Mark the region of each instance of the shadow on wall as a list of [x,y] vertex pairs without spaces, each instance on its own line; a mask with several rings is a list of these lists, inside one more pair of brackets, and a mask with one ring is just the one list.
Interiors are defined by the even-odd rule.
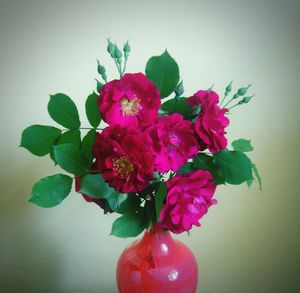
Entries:
[[[57,246],[54,241],[50,243],[43,238],[41,228],[38,221],[39,210],[34,208],[27,202],[28,192],[31,188],[32,181],[28,179],[28,169],[27,175],[17,181],[13,178],[11,183],[7,182],[3,185],[10,185],[13,191],[9,194],[1,195],[0,214],[0,276],[1,292],[59,292],[58,287],[60,271],[60,253]],[[34,177],[35,175],[32,169],[29,177]],[[4,191],[9,190],[4,187]]]
[[[1,179],[2,192],[0,200],[0,292],[6,293],[23,292],[29,293],[52,292],[59,293],[63,292],[112,293],[117,292],[115,281],[114,268],[107,263],[112,261],[110,254],[107,258],[98,252],[101,239],[97,237],[95,241],[85,241],[89,239],[85,234],[91,235],[93,227],[89,227],[84,230],[78,228],[79,224],[85,227],[84,218],[78,218],[78,212],[76,212],[76,202],[80,205],[86,202],[80,197],[68,204],[58,206],[52,209],[46,209],[40,208],[28,202],[29,193],[35,181],[42,177],[49,175],[49,169],[47,164],[31,165],[18,170],[18,174],[25,174],[16,181],[14,174],[6,174],[8,179]],[[98,264],[105,264],[105,269]],[[94,206],[97,214],[99,208]],[[109,249],[102,245],[101,249]],[[110,245],[108,241],[104,241],[108,246]],[[103,277],[103,273],[108,274]],[[120,254],[119,250],[116,255]]]

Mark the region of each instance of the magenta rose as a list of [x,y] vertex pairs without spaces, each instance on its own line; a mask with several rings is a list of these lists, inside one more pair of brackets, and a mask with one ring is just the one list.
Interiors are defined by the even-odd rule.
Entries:
[[119,80],[114,80],[105,84],[99,95],[98,104],[104,121],[110,125],[117,124],[131,128],[144,127],[150,124],[156,120],[158,116],[158,111],[161,105],[160,94],[154,83],[149,80],[144,74],[140,73],[131,74],[127,73]]
[[193,123],[190,122],[183,119],[183,116],[177,113],[172,114],[172,115],[159,118],[156,123],[151,126],[147,129],[147,133],[152,141],[152,147],[155,159],[155,169],[160,172],[164,173],[170,170],[175,172],[192,157],[198,153],[200,147],[197,141]]
[[213,198],[216,188],[213,182],[212,175],[207,171],[200,170],[182,175],[177,175],[167,182],[167,193],[165,202],[160,215],[160,226],[177,234],[178,234],[191,229],[193,225],[200,226],[199,220],[207,213],[209,207],[217,202]]
[[219,98],[217,94],[213,91],[208,91],[200,90],[195,94],[191,97],[187,99],[187,103],[191,106],[201,105],[201,111],[196,121],[195,126],[195,130],[201,140],[212,153],[225,149],[227,145],[227,140],[225,137],[225,129],[229,124],[229,119],[225,117],[225,113],[229,110],[225,108],[221,109],[218,104]]
[[93,150],[96,160],[94,164],[96,169],[102,172],[103,178],[113,187],[118,191],[126,193],[140,191],[149,185],[149,181],[153,178],[154,166],[153,157],[150,146],[151,144],[142,132],[138,130],[122,128],[120,125],[113,125],[105,128],[101,134],[97,133],[96,140]]

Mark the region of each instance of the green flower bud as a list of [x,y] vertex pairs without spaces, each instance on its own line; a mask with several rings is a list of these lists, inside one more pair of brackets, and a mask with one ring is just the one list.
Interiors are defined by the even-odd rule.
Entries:
[[209,94],[212,90],[214,86],[214,84],[212,84],[207,90],[207,91]]
[[106,72],[105,67],[100,64],[99,60],[97,60],[98,64],[98,65],[97,69],[99,74],[102,75],[104,75],[102,74]]
[[108,43],[107,50],[109,54],[110,52],[111,57],[113,57],[114,59],[115,45],[108,39],[107,38]]
[[118,58],[117,60],[118,64],[121,64],[122,62],[122,58]]
[[250,101],[253,97],[254,95],[250,96],[248,96],[243,98],[242,100],[244,104],[249,103],[247,102],[251,102]]
[[176,97],[180,97],[184,92],[183,81],[181,81],[176,87],[174,91],[176,96]]
[[102,89],[103,85],[101,82],[96,79],[95,79],[97,83],[96,88],[97,88],[97,92],[100,93],[101,89]]
[[123,50],[125,58],[127,59],[129,55],[129,53],[131,49],[129,45],[128,40],[124,45]]
[[225,90],[227,94],[231,92],[232,90],[232,85],[233,81],[231,81],[230,84],[228,84]]
[[240,95],[238,93],[234,94],[234,95],[232,99],[236,99],[239,98]]
[[249,85],[246,87],[238,89],[238,93],[241,97],[242,96],[246,94],[248,89],[251,85]]
[[129,45],[128,41],[124,44],[123,51],[126,52],[130,52],[131,49]]
[[115,48],[113,57],[117,59],[120,59],[122,56],[122,52],[121,51],[115,43]]

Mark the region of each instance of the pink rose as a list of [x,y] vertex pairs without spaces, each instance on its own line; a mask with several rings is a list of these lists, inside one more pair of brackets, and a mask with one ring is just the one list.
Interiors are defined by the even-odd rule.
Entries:
[[153,157],[150,146],[150,143],[140,130],[122,128],[118,125],[113,125],[105,128],[101,134],[97,133],[96,140],[93,150],[96,160],[94,164],[96,169],[102,172],[103,178],[113,187],[118,191],[126,193],[131,192],[136,192],[141,190],[148,186],[150,181],[153,177],[154,168]]
[[170,170],[175,172],[192,157],[198,153],[200,147],[197,141],[195,131],[192,123],[183,119],[183,116],[177,113],[172,114],[172,115],[159,118],[156,123],[151,126],[147,129],[147,133],[150,137],[152,141],[152,145],[155,163],[155,169],[160,172],[164,173]]
[[200,90],[195,94],[191,97],[187,99],[187,103],[191,106],[201,105],[201,111],[196,121],[195,125],[195,129],[199,137],[209,150],[213,153],[225,149],[227,145],[227,140],[225,137],[226,133],[224,129],[229,125],[229,119],[224,115],[229,110],[224,108],[222,109],[218,106],[219,99],[218,95],[213,91],[208,91]]
[[160,94],[154,83],[147,79],[145,75],[141,73],[130,74],[128,73],[123,76],[120,80],[114,80],[106,84],[102,89],[99,96],[98,103],[103,119],[105,122],[111,125],[116,124],[123,126],[135,128],[140,127],[144,127],[150,124],[156,120],[158,116],[158,111],[161,105]]
[[167,196],[160,215],[160,226],[177,234],[178,234],[191,229],[193,225],[200,226],[199,220],[207,213],[209,207],[217,202],[216,200],[212,199],[216,189],[216,186],[214,185],[212,175],[207,171],[200,170],[182,175],[177,175],[167,182]]

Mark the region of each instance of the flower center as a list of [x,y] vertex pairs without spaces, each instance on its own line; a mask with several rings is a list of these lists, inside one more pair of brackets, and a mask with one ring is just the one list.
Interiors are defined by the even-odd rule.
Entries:
[[178,148],[180,141],[180,140],[176,134],[172,133],[169,136],[168,150],[171,151],[176,150]]
[[138,114],[138,113],[141,108],[140,101],[142,100],[136,97],[130,100],[126,98],[123,98],[121,101],[121,107],[123,116],[132,116]]
[[127,177],[128,175],[134,171],[133,165],[127,156],[121,156],[121,157],[113,159],[113,170],[123,177]]

